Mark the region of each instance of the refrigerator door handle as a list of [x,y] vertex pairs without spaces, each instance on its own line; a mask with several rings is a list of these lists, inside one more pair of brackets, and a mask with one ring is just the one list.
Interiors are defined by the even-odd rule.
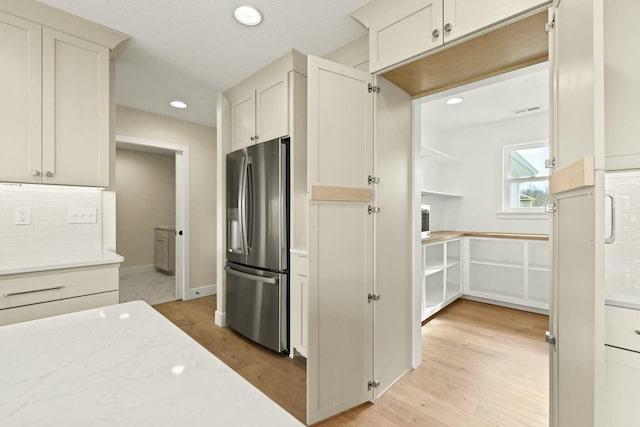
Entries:
[[611,244],[615,243],[615,199],[613,193],[609,192],[605,192],[605,197],[610,199],[611,203],[610,221],[610,225],[611,229],[610,235],[605,238],[605,244]]
[[231,267],[225,266],[225,271],[230,274],[243,278],[255,281],[258,281],[269,284],[277,284],[277,279],[254,275],[247,273],[242,272],[232,269]]
[[254,200],[254,186],[253,167],[252,162],[248,158],[246,167],[248,200],[247,231],[247,252],[248,254],[251,250],[253,242],[254,226],[254,217],[255,213]]
[[241,226],[242,244],[242,254],[247,254],[248,253],[247,249],[248,245],[247,240],[247,217],[246,213],[247,209],[246,202],[247,161],[247,157],[245,152],[242,159],[241,168],[240,185],[238,197],[239,214]]

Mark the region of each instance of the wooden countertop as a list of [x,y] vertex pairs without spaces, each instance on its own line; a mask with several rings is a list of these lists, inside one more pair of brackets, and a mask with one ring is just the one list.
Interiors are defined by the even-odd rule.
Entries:
[[549,241],[549,235],[539,234],[509,233],[491,232],[480,232],[458,231],[438,231],[431,233],[431,237],[426,239],[422,239],[422,243],[425,244],[433,243],[450,240],[463,237],[499,238],[512,239]]

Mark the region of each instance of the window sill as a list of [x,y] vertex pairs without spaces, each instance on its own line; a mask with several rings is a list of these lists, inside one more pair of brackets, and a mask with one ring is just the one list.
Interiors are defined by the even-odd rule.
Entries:
[[543,211],[529,212],[502,211],[501,211],[496,212],[496,219],[515,219],[538,220],[548,220],[550,215]]

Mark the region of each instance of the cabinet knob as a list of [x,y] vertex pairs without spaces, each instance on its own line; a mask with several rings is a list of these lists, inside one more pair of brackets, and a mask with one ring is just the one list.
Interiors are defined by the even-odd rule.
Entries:
[[438,29],[434,29],[432,32],[433,39],[434,38],[438,38],[439,36],[439,31]]
[[251,141],[254,141],[255,139],[254,135],[253,137],[252,135],[250,138]]
[[41,174],[39,170],[34,170],[30,173],[35,177],[41,176],[39,175]]
[[52,173],[54,172],[48,171],[45,174],[45,176],[49,178],[53,177],[54,174]]
[[256,141],[260,138],[259,137],[258,135],[255,135],[255,139]]
[[445,32],[450,33],[452,29],[452,25],[450,23],[446,23],[444,27]]

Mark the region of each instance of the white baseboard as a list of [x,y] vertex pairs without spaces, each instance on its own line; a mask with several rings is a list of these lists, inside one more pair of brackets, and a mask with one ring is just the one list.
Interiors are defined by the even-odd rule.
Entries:
[[527,306],[506,302],[480,297],[463,294],[460,298],[478,302],[500,306],[539,314],[549,315],[549,310],[545,309]]
[[204,286],[187,290],[187,297],[184,299],[187,300],[213,295],[217,293],[217,285],[208,285]]
[[125,267],[121,267],[119,271],[120,276],[121,275],[142,273],[152,271],[156,270],[155,269],[155,265],[153,264],[147,264],[149,265],[144,265]]
[[226,313],[224,312],[219,312],[217,309],[215,312],[215,324],[220,327],[224,327],[227,325],[226,322]]

